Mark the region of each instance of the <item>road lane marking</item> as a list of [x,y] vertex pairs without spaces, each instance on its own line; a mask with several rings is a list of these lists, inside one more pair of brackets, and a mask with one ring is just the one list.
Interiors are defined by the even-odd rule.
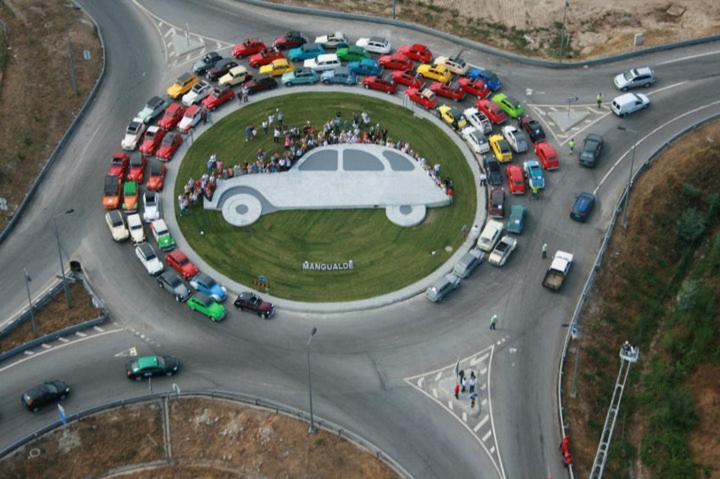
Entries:
[[482,427],[486,424],[489,419],[489,415],[487,413],[483,418],[476,426],[474,429],[476,432]]
[[88,334],[79,331],[78,332],[74,333],[78,336],[82,338],[86,337],[87,335]]
[[64,343],[68,343],[70,341],[62,337],[59,337],[58,340]]
[[42,342],[41,347],[45,349],[49,349],[53,346],[51,346],[47,344],[43,343]]
[[418,380],[418,384],[417,382],[418,387],[422,387],[423,381],[424,381],[424,377],[422,377]]
[[467,422],[467,413],[464,411],[463,410],[462,416],[462,420],[465,422]]
[[720,50],[716,50],[714,51],[692,55],[673,59],[658,63],[656,66],[666,65],[700,57],[713,55],[720,54]]
[[651,96],[655,94],[684,84],[688,82],[689,81],[684,81],[669,85],[659,89],[651,91],[652,92],[647,93],[647,96]]
[[491,453],[495,451],[495,447],[493,446],[492,445],[490,449]]
[[488,430],[486,434],[483,436],[482,441],[484,442],[488,441],[486,440],[492,436],[492,430]]
[[25,352],[24,350],[24,354],[28,356],[30,356],[34,355],[34,352],[30,350],[26,350]]
[[453,405],[451,400],[448,400],[448,406],[451,411],[455,410],[453,409]]
[[442,370],[440,373],[439,371],[435,377],[435,381],[438,381],[442,376]]
[[432,391],[433,396],[436,398],[438,398],[437,388],[433,388]]
[[94,326],[94,328],[93,329],[99,332],[104,332],[104,329],[98,326]]
[[172,34],[174,34],[174,29],[169,29],[164,35],[165,39],[166,38]]

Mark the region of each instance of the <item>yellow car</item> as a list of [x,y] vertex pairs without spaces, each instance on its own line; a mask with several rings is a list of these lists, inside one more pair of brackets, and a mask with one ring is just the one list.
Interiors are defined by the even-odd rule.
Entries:
[[294,70],[294,68],[291,63],[289,63],[287,59],[283,58],[274,60],[270,64],[262,66],[259,70],[259,74],[265,74],[273,77],[280,76],[286,72],[290,72]]
[[166,92],[171,98],[176,99],[191,90],[192,87],[197,83],[198,83],[199,79],[196,75],[189,73],[185,73],[178,78],[171,86],[167,88]]
[[467,122],[463,114],[459,113],[456,109],[448,105],[443,104],[436,108],[436,115],[449,125],[456,130],[459,130],[467,126]]
[[445,65],[440,65],[422,64],[417,67],[417,73],[426,78],[444,83],[449,82],[452,76],[452,74]]
[[502,135],[496,134],[489,137],[490,146],[498,162],[507,162],[511,161],[512,157],[512,153],[508,142],[504,139]]

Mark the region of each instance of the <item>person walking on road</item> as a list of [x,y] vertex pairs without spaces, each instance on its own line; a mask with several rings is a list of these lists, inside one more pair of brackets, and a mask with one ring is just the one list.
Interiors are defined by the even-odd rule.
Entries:
[[497,316],[497,314],[495,314],[491,317],[490,324],[490,330],[496,330]]
[[466,392],[468,385],[468,378],[464,377],[462,378],[461,387],[461,392]]
[[602,93],[598,93],[596,97],[596,100],[598,108],[602,108],[603,99],[603,95]]
[[471,372],[471,375],[468,384],[469,393],[473,395],[475,394],[475,390],[477,383],[477,379],[474,372]]
[[487,181],[487,175],[484,173],[480,173],[479,179],[480,181],[480,186],[485,186]]
[[547,258],[547,251],[548,247],[547,243],[543,243],[542,248],[542,258],[545,259]]
[[575,143],[576,145],[574,138],[572,138],[568,141],[568,145],[570,149],[570,153],[572,154],[574,153]]
[[454,388],[454,395],[456,399],[459,399],[460,386],[457,382]]

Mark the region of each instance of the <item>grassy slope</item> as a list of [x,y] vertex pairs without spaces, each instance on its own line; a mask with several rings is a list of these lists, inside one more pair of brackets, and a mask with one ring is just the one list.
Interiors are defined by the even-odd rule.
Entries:
[[[432,164],[438,161],[442,166],[442,175],[453,177],[456,187],[455,203],[449,207],[430,210],[427,218],[421,225],[411,228],[398,227],[387,220],[384,210],[355,210],[278,212],[265,216],[249,227],[237,228],[225,222],[220,212],[204,211],[195,206],[187,217],[178,217],[182,232],[195,250],[219,271],[245,284],[251,284],[259,274],[269,278],[273,294],[286,298],[312,301],[349,300],[369,297],[401,288],[423,277],[440,265],[451,255],[443,249],[448,245],[455,249],[462,243],[461,225],[471,224],[475,214],[475,188],[471,172],[458,148],[430,122],[414,118],[409,111],[365,96],[330,93],[314,93],[273,98],[259,103],[251,103],[240,111],[225,118],[197,140],[183,161],[175,188],[175,198],[188,177],[198,178],[204,171],[207,158],[213,152],[228,165],[253,161],[258,148],[274,151],[271,135],[264,136],[260,127],[261,120],[280,106],[285,116],[285,124],[301,126],[308,118],[317,128],[341,110],[344,118],[352,119],[352,112],[368,111],[373,122],[388,127],[390,139],[405,139]],[[304,261],[334,262],[353,259],[356,266],[353,271],[333,272],[306,272],[300,267]],[[259,130],[258,141],[244,142],[244,126],[254,124]]]

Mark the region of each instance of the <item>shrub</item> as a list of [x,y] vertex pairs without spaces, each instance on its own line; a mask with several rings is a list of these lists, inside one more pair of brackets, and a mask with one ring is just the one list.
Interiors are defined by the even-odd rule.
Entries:
[[691,207],[685,210],[677,223],[677,232],[679,239],[690,244],[694,244],[702,237],[705,232],[706,227],[706,223],[705,219],[697,209]]

